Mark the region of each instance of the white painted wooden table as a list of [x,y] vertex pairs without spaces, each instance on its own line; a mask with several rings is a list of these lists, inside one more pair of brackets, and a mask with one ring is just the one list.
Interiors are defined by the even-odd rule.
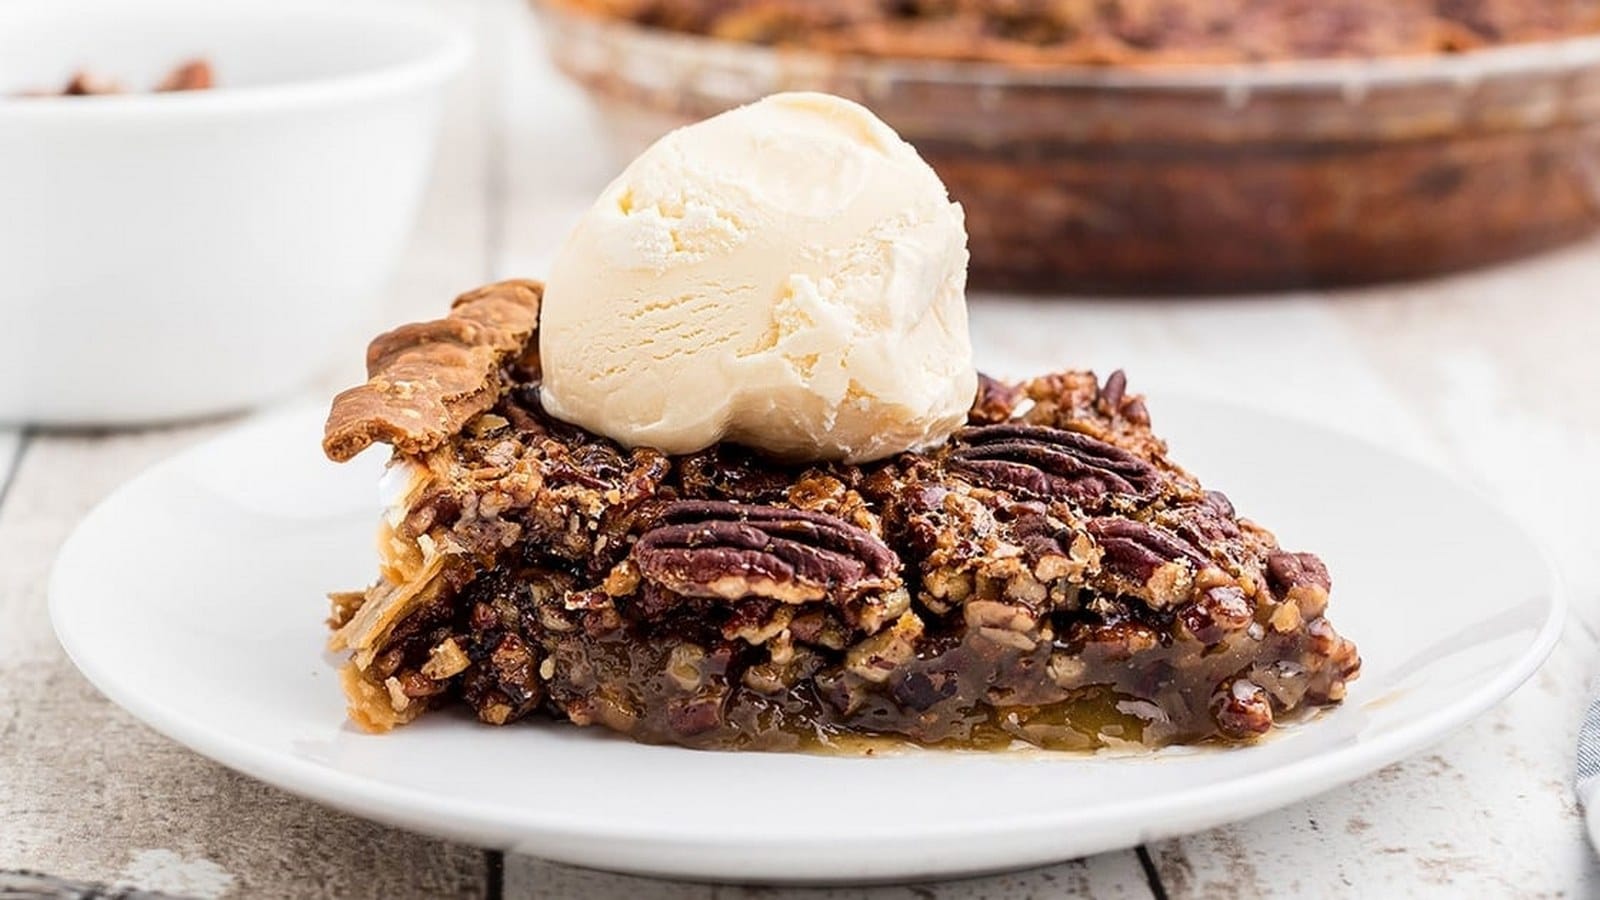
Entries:
[[[1514,266],[1426,284],[1243,300],[1108,301],[974,297],[971,317],[981,366],[1010,376],[1062,366],[1126,367],[1159,416],[1162,388],[1217,394],[1357,432],[1452,471],[1505,504],[1548,548],[1570,585],[1575,616],[1548,666],[1506,703],[1432,750],[1350,786],[1276,813],[1190,837],[1017,874],[903,888],[770,890],[669,883],[589,872],[432,840],[349,818],[231,773],[157,736],[105,701],[77,675],[54,642],[45,613],[46,577],[54,551],[89,507],[147,464],[215,433],[227,422],[119,434],[0,431],[0,866],[203,896],[726,897],[826,898],[1221,897],[1600,897],[1600,869],[1584,838],[1569,784],[1572,746],[1589,680],[1600,666],[1600,302],[1600,242]],[[479,34],[479,60],[455,88],[436,181],[403,268],[391,285],[390,322],[434,316],[457,291],[495,277],[542,274],[560,236],[612,172],[579,96],[547,69],[515,0],[432,0]],[[359,372],[359,346],[319,390],[349,382]]]

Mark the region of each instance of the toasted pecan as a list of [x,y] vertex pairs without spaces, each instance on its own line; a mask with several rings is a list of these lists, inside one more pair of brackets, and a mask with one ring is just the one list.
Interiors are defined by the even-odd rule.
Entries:
[[390,444],[403,453],[414,454],[434,449],[459,432],[467,420],[491,407],[501,392],[501,369],[511,359],[521,353],[536,333],[543,284],[527,280],[507,280],[482,287],[457,297],[447,318],[402,326],[373,340],[367,353],[368,382],[337,395],[327,420],[323,448],[331,460],[346,461],[377,441]]

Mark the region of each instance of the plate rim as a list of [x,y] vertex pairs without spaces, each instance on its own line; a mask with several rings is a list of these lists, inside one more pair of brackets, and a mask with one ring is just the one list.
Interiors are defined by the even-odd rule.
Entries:
[[[137,486],[253,428],[286,427],[310,415],[317,407],[299,404],[253,417],[150,466],[119,485],[80,520],[58,551],[48,581],[48,608],[55,636],[74,665],[108,699],[159,733],[220,764],[307,799],[409,829],[495,847],[527,844],[530,852],[543,853],[537,844],[626,842],[672,849],[715,843],[719,854],[797,852],[796,838],[728,824],[715,831],[663,831],[610,817],[584,817],[581,810],[495,806],[334,769],[208,726],[204,721],[121,685],[110,667],[96,660],[74,633],[71,598],[59,587],[72,576],[63,574],[102,521]],[[923,821],[880,834],[897,842],[997,840],[1090,826],[1138,831],[1141,841],[1192,832],[1286,806],[1359,778],[1436,743],[1501,702],[1539,670],[1560,639],[1569,610],[1568,586],[1546,549],[1499,503],[1453,473],[1349,433],[1269,410],[1201,395],[1163,392],[1175,404],[1221,408],[1354,441],[1400,465],[1423,469],[1496,514],[1518,533],[1540,561],[1546,575],[1544,589],[1532,595],[1548,601],[1544,621],[1513,659],[1476,689],[1441,707],[1363,740],[1322,750],[1261,772],[1127,802],[1029,812],[975,825],[947,819]],[[624,861],[600,863],[571,849],[549,854],[549,858],[623,871],[705,878],[756,877],[788,881],[819,881],[814,877],[788,877],[686,857],[671,866],[630,866]],[[861,842],[864,831],[805,836],[804,846],[814,851]],[[975,871],[991,866],[935,863],[921,867],[925,877]],[[1025,851],[1003,866],[1035,864],[1058,858]],[[889,875],[867,874],[868,879],[894,877],[903,870],[889,864]],[[1119,838],[1096,852],[1134,845]]]

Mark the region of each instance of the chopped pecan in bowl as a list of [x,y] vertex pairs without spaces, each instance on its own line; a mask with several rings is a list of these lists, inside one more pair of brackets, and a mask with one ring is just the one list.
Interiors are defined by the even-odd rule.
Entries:
[[[130,92],[123,82],[89,69],[84,69],[74,72],[63,88],[24,91],[17,96],[30,97],[71,96],[96,96],[125,94]],[[202,57],[183,62],[168,72],[152,90],[157,93],[205,90],[215,87],[215,75],[211,63]]]

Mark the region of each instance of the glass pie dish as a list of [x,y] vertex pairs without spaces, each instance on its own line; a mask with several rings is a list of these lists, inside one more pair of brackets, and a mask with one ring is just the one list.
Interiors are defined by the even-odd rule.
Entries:
[[1265,290],[1419,277],[1510,259],[1579,239],[1600,225],[1600,37],[1585,36],[1431,56],[1151,67],[1029,66],[994,62],[853,56],[751,44],[680,33],[580,13],[551,0],[532,0],[555,64],[587,90],[623,159],[671,128],[782,90],[821,90],[863,101],[918,148],[966,209],[974,286],[1119,293]]

